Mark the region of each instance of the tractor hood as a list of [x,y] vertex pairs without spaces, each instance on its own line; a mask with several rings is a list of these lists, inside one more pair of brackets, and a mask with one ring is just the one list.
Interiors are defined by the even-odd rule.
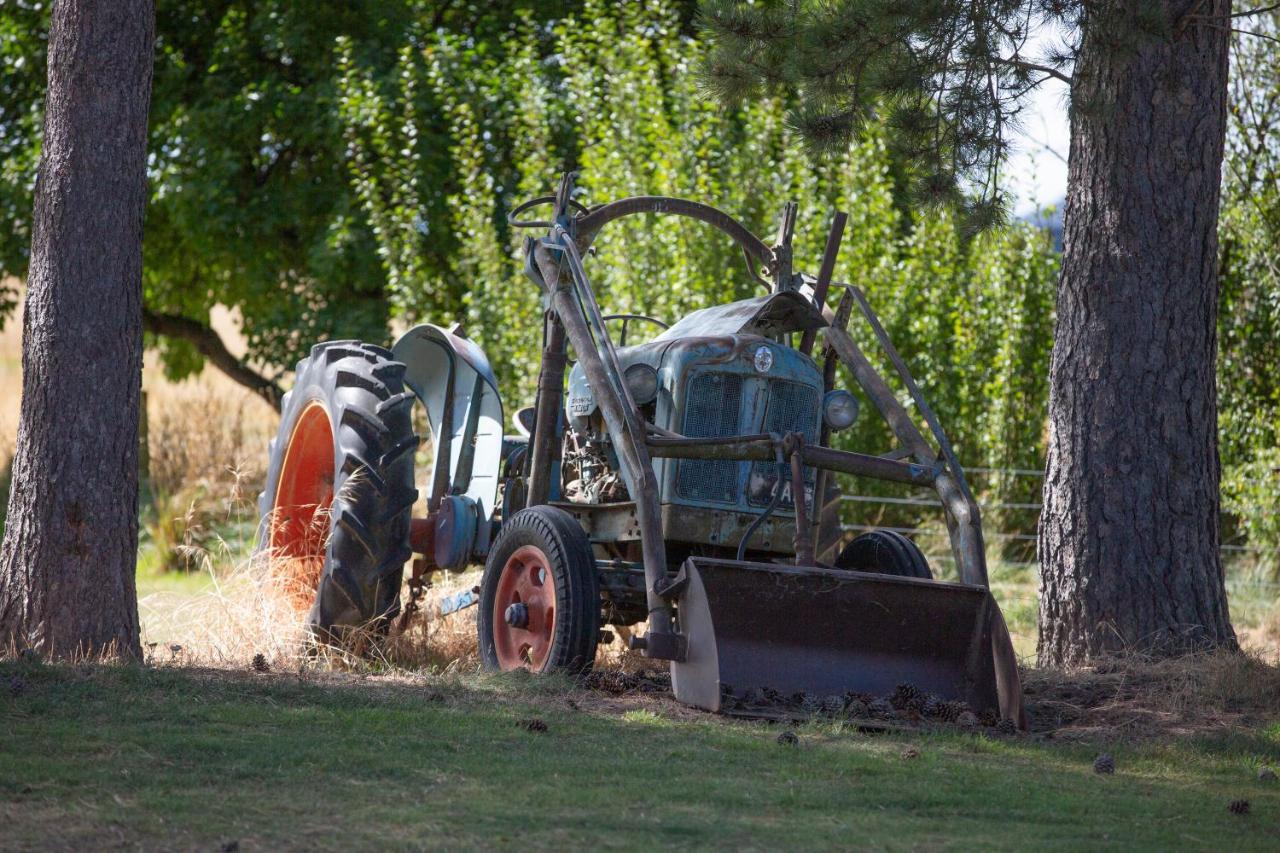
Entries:
[[749,335],[772,337],[789,332],[801,332],[817,329],[827,325],[826,321],[808,298],[795,291],[784,291],[697,310],[687,315],[663,332],[655,341],[671,340],[694,337]]
[[[826,321],[807,298],[796,292],[781,292],[706,308],[688,314],[652,341],[618,349],[617,356],[623,371],[634,364],[646,364],[659,372],[661,393],[668,393],[685,365],[694,362],[732,361],[739,358],[751,360],[759,347],[768,348],[775,357],[777,374],[796,373],[792,378],[808,379],[816,370],[811,360],[797,351],[770,339],[789,332],[801,332],[826,326]],[[567,411],[571,417],[587,417],[595,411],[597,404],[582,367],[576,364],[569,375]]]

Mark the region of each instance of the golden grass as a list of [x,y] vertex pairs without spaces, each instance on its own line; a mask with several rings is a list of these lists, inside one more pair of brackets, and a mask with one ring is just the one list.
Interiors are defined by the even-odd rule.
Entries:
[[[149,545],[170,556],[139,581],[143,638],[154,661],[243,669],[260,653],[273,669],[315,668],[349,671],[472,673],[479,669],[474,608],[440,618],[437,610],[442,597],[479,585],[479,570],[435,577],[418,614],[406,624],[394,626],[386,637],[359,643],[367,657],[314,647],[303,622],[311,591],[301,595],[280,579],[297,576],[286,563],[248,554],[257,518],[256,498],[264,473],[267,443],[277,427],[277,415],[261,400],[212,369],[176,384],[165,377],[154,353],[148,353],[144,370],[154,508],[146,528]],[[1253,655],[1208,655],[1169,661],[1125,660],[1065,672],[1027,669],[1028,703],[1036,710],[1036,727],[1081,732],[1108,730],[1136,734],[1229,726],[1280,706],[1280,671]],[[10,454],[16,434],[21,384],[20,314],[0,329],[0,453]],[[1272,660],[1280,656],[1280,604],[1274,604],[1253,624],[1238,626],[1243,644]],[[628,630],[613,628],[614,642],[601,645],[596,665],[633,671],[653,664],[627,648]],[[234,314],[218,310],[212,321],[234,352],[244,352]],[[997,583],[997,595],[1034,595],[1034,579],[1017,576]],[[158,567],[183,568],[187,574],[155,572]],[[1034,645],[1033,616],[1025,639]],[[425,462],[429,449],[425,442],[419,457]]]
[[1070,669],[1025,669],[1022,683],[1032,712],[1032,730],[1054,731],[1056,737],[1091,737],[1096,735],[1142,737],[1207,733],[1252,727],[1275,719],[1280,708],[1280,668],[1253,653],[1218,651],[1167,659],[1152,659],[1135,654]]

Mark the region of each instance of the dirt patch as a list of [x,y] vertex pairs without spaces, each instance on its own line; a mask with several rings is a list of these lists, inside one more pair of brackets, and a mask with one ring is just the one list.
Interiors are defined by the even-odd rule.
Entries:
[[1235,729],[1254,728],[1280,718],[1280,669],[1249,653],[1217,652],[1156,661],[1134,656],[1070,670],[1029,669],[1023,672],[1023,685],[1032,732],[1050,734],[1057,738],[1089,740],[1101,735],[1112,737],[1149,738],[1219,733]]

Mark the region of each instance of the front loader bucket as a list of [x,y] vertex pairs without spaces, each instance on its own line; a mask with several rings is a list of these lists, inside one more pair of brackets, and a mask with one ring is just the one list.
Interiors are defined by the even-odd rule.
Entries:
[[683,563],[687,581],[678,598],[678,620],[688,644],[686,661],[672,664],[673,687],[677,700],[712,711],[721,711],[724,698],[773,689],[785,697],[800,692],[812,697],[844,696],[848,692],[888,697],[903,682],[945,700],[966,702],[975,713],[994,711],[1025,728],[1018,675],[1010,639],[998,607],[985,587],[840,570],[799,567],[694,557]]

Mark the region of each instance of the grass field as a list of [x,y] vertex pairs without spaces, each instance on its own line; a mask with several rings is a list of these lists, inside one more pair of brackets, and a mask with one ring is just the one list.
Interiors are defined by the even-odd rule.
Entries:
[[[241,849],[457,848],[666,847],[754,848],[1013,849],[1031,846],[1070,849],[1273,849],[1280,820],[1280,787],[1256,779],[1260,764],[1280,765],[1280,725],[1166,740],[1062,742],[1032,735],[1004,739],[972,734],[868,734],[829,721],[797,726],[798,746],[778,744],[779,724],[722,721],[653,696],[609,697],[556,680],[474,676],[359,676],[305,672],[261,674],[169,667],[51,666],[0,663],[0,677],[23,688],[0,693],[0,847],[8,850],[117,847],[211,849],[236,841]],[[1096,775],[1092,763],[1101,749],[1115,755],[1115,775]],[[1249,799],[1248,815],[1232,814],[1228,802]],[[546,732],[529,732],[519,721],[544,720]]]
[[[1260,657],[1222,657],[1152,665],[1132,662],[1067,673],[1024,670],[1034,734],[1007,738],[964,731],[866,733],[848,721],[797,721],[798,746],[778,744],[779,725],[727,720],[680,707],[664,692],[601,693],[558,679],[495,677],[478,673],[473,609],[446,619],[420,619],[375,661],[308,657],[300,620],[250,558],[265,448],[276,417],[261,401],[211,371],[180,384],[166,380],[152,353],[145,368],[150,460],[137,581],[146,665],[47,665],[0,657],[0,849],[249,849],[654,847],[939,849],[946,848],[1273,848],[1280,823],[1280,787],[1258,780],[1259,767],[1280,767],[1280,670],[1274,666],[1280,629],[1276,589],[1237,566],[1228,567],[1233,619],[1245,645]],[[1029,662],[1036,642],[1035,571],[1025,565],[995,563],[991,581],[1021,655]],[[16,323],[0,332],[0,455],[12,449],[20,384]],[[630,669],[637,660],[604,646],[597,666]],[[431,592],[435,597],[475,584],[475,573],[447,578]],[[1115,755],[1116,774],[1096,775],[1092,761],[1102,751]],[[221,316],[220,331],[236,346],[233,318]],[[272,672],[253,672],[250,659],[263,654]],[[1247,816],[1228,812],[1230,801],[1249,800]],[[531,732],[518,723],[537,718],[548,730]]]

